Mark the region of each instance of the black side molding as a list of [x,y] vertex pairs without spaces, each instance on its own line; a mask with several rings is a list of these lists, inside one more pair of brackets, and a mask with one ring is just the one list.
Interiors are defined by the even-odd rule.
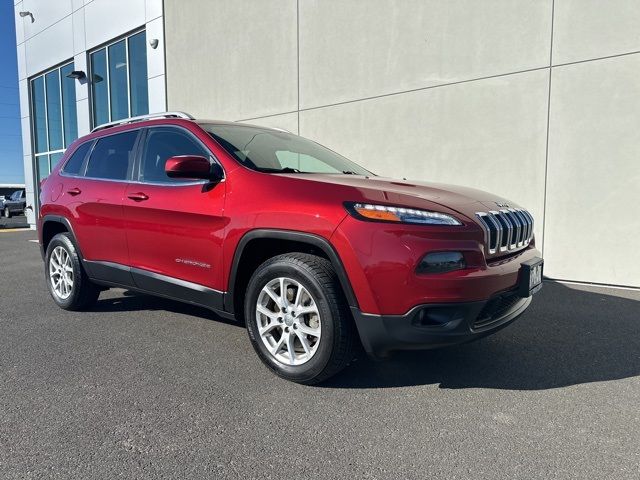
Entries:
[[223,293],[214,289],[198,284],[137,268],[111,262],[99,261],[90,261],[84,260],[83,264],[90,279],[96,283],[106,286],[129,289],[152,295],[159,296],[207,308],[224,317],[230,317],[223,311]]
[[224,309],[232,315],[234,312],[234,287],[236,282],[239,263],[242,257],[244,249],[249,242],[256,239],[272,239],[294,241],[311,245],[323,251],[327,256],[331,262],[337,274],[348,303],[350,307],[358,308],[358,303],[343,265],[337,253],[328,240],[318,235],[295,231],[272,229],[256,229],[248,232],[243,236],[239,242],[235,251],[230,273],[228,287],[227,291],[224,295]]
[[133,288],[135,285],[130,267],[116,263],[104,261],[97,261],[83,260],[83,265],[90,279],[96,282],[102,282],[127,288]]
[[223,293],[214,289],[198,284],[175,278],[136,268],[131,268],[131,274],[136,287],[144,291],[208,308],[217,311],[223,310]]

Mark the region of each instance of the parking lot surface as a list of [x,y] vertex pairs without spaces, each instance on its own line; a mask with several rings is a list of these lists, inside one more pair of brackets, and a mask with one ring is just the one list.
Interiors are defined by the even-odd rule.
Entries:
[[27,218],[23,215],[16,215],[9,218],[5,218],[4,215],[0,215],[0,231],[7,229],[28,228]]
[[640,478],[640,291],[571,286],[547,282],[527,313],[510,327],[476,343],[440,350],[399,354],[385,363],[361,359],[327,384],[312,388],[277,379],[264,368],[252,350],[244,329],[201,309],[121,290],[105,291],[92,311],[80,313],[58,310],[45,288],[42,263],[34,232],[1,233],[2,281],[0,288],[0,478],[180,478],[416,478]]

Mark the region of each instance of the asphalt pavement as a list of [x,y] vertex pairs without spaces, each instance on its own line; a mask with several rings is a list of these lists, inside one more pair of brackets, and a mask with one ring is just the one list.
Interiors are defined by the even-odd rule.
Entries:
[[198,308],[117,289],[103,293],[97,305],[89,312],[66,312],[55,306],[46,289],[41,258],[34,232],[0,232],[0,479],[45,478],[65,479],[162,478],[173,479],[272,478],[483,479],[506,478],[640,478],[640,291],[576,286],[547,282],[527,313],[508,328],[475,343],[439,350],[398,354],[389,361],[375,362],[362,358],[323,386],[305,387],[276,378],[263,367],[250,346],[245,329]]
[[0,214],[0,231],[8,229],[24,228],[28,228],[29,226],[25,215],[15,215],[9,218],[7,218]]

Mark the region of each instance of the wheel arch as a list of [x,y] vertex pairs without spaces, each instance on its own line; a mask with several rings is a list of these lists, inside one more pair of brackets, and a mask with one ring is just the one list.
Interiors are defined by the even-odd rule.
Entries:
[[[324,257],[330,261],[338,277],[343,292],[350,307],[358,307],[357,299],[354,292],[340,257],[328,240],[321,236],[304,232],[272,229],[258,229],[249,231],[241,238],[236,247],[229,274],[227,291],[224,296],[224,305],[225,311],[234,314],[242,311],[243,295],[251,271],[265,260],[277,254],[293,252],[312,253]],[[267,245],[272,245],[273,251],[269,248],[257,250],[248,246],[263,247]],[[262,252],[262,254],[251,255],[254,251]]]
[[65,232],[70,234],[78,254],[81,260],[84,259],[72,226],[68,219],[62,216],[54,215],[45,215],[42,220],[41,225],[42,230],[41,235],[41,241],[40,245],[43,258],[44,258],[49,243],[56,234]]

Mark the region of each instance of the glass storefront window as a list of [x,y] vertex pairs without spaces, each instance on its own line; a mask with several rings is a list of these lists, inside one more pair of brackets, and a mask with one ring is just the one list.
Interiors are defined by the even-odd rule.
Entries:
[[147,72],[146,49],[146,37],[145,32],[141,32],[129,38],[129,62],[130,66],[129,77],[131,104],[131,116],[136,116],[145,114],[149,112],[148,101],[148,85]]
[[34,135],[35,137],[34,146],[36,152],[43,152],[48,150],[46,118],[45,93],[44,84],[44,76],[40,76],[32,81],[31,85],[32,109],[33,113],[32,118]]
[[37,184],[49,175],[50,171],[61,159],[65,150],[78,136],[75,84],[76,79],[66,77],[75,68],[72,62],[37,76],[30,81],[31,98],[32,122],[34,157],[34,169],[37,173]]
[[58,150],[63,148],[63,144],[62,127],[60,85],[59,70],[57,69],[45,75],[46,93],[47,120],[48,130],[48,137],[49,145],[48,150]]
[[67,77],[73,70],[73,64],[69,64],[60,68],[60,77],[62,81],[61,89],[62,97],[63,120],[64,142],[65,146],[70,145],[78,136],[77,114],[75,84],[74,80]]
[[118,120],[129,116],[127,74],[128,65],[127,64],[125,39],[108,47],[109,65],[109,87],[111,120]]
[[146,47],[146,33],[142,31],[108,45],[90,53],[92,112],[93,125],[95,126],[112,121],[148,113],[148,89]]
[[98,125],[109,121],[107,64],[106,57],[106,48],[91,54],[91,69],[92,102],[94,119],[94,124]]

